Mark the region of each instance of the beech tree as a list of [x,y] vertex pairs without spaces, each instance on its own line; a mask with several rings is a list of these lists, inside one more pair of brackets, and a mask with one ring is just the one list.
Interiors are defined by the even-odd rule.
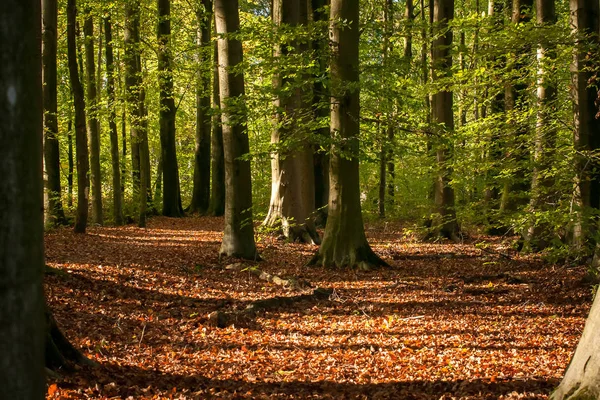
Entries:
[[44,348],[44,298],[42,284],[44,263],[42,161],[43,119],[44,115],[41,71],[42,59],[40,43],[41,33],[41,1],[6,0],[0,3],[0,42],[3,48],[0,65],[0,109],[2,116],[0,123],[0,202],[0,277],[3,287],[0,291],[0,350],[2,354],[0,365],[0,382],[3,397],[14,399],[45,399]]
[[231,36],[238,33],[240,28],[238,0],[215,0],[216,32],[218,36],[218,70],[220,94],[220,100],[225,168],[225,228],[220,253],[227,256],[233,256],[249,259],[256,259],[258,255],[254,239],[254,232],[252,215],[252,195],[250,161],[242,157],[249,155],[249,148],[245,104],[244,76],[242,72],[236,69],[241,66],[243,58],[242,44],[239,38]]
[[44,117],[44,180],[46,189],[44,193],[45,219],[45,224],[66,224],[67,222],[62,204],[61,195],[60,156],[58,136],[57,99],[57,17],[58,9],[56,0],[43,0],[42,5],[42,33],[43,81]]
[[[290,71],[286,63],[285,56],[300,57],[308,51],[308,43],[293,39],[288,43],[276,44],[275,57],[281,58],[278,75],[274,80],[276,84],[276,114],[271,143],[278,146],[278,150],[272,155],[272,191],[269,212],[264,222],[266,226],[281,226],[284,236],[291,241],[301,241],[309,243],[319,243],[319,238],[314,225],[313,214],[315,207],[315,194],[313,150],[309,143],[310,133],[308,126],[310,111],[308,102],[310,90],[305,74],[298,72],[297,67]],[[308,23],[308,0],[274,0],[272,9],[273,21],[276,26],[293,28],[306,27]]]
[[331,135],[333,141],[330,158],[330,186],[327,223],[320,248],[309,264],[331,267],[351,267],[365,270],[387,264],[373,252],[366,239],[361,211],[359,179],[358,138],[360,132],[359,119],[360,102],[359,91],[359,6],[358,2],[349,0],[332,0],[330,10],[331,76]]

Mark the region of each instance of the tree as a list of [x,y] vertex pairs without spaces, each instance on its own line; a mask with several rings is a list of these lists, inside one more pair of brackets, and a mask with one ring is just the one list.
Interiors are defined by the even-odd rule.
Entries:
[[103,225],[102,194],[102,182],[100,162],[100,124],[98,116],[98,92],[96,84],[95,52],[94,49],[94,26],[91,8],[87,7],[85,13],[85,18],[83,31],[85,40],[85,55],[87,100],[88,112],[87,132],[90,160],[90,175],[92,194],[92,221],[97,224]]
[[211,33],[212,11],[212,0],[203,0],[202,5],[197,11],[198,31],[198,73],[196,93],[196,128],[193,185],[192,198],[190,206],[190,212],[206,213],[210,204],[211,140],[211,88],[210,69],[206,68],[210,65],[211,57]]
[[44,200],[45,208],[45,224],[66,224],[66,219],[62,204],[61,197],[60,158],[58,135],[57,103],[57,0],[43,0],[42,5],[42,25],[43,29],[42,36],[43,77],[44,121],[44,168],[45,196]]
[[330,12],[331,64],[331,134],[333,143],[331,148],[330,163],[330,186],[327,223],[320,248],[308,264],[332,267],[354,267],[365,270],[386,264],[371,249],[366,239],[361,210],[360,198],[358,149],[360,96],[359,95],[359,2],[348,0],[332,0]]
[[238,0],[215,0],[216,31],[218,36],[218,47],[220,99],[225,167],[225,228],[220,253],[227,256],[233,256],[249,259],[256,259],[258,255],[255,244],[252,214],[252,195],[250,161],[243,157],[248,155],[249,149],[246,121],[244,75],[239,69],[243,60],[242,44],[239,38],[234,35],[239,33],[240,26]]
[[[572,359],[560,384],[556,391],[549,397],[552,400],[600,399],[600,337],[598,333],[600,330],[600,297],[596,295],[581,338]],[[572,0],[571,5],[579,2],[576,0]]]
[[173,73],[171,63],[171,46],[170,42],[171,30],[171,21],[170,0],[157,0],[158,16],[157,38],[158,44],[158,62],[160,97],[160,110],[159,114],[161,150],[163,185],[163,215],[173,217],[180,217],[184,214],[181,202],[175,136],[175,126],[176,110],[173,91]]
[[77,211],[74,229],[76,233],[85,233],[87,225],[88,215],[89,177],[88,179],[89,167],[88,150],[86,132],[86,122],[84,92],[79,76],[79,72],[77,60],[76,29],[76,23],[77,11],[76,0],[68,0],[67,7],[67,26],[68,60],[69,72],[74,101],[75,117],[75,135],[76,157],[77,181]]
[[106,10],[107,15],[104,18],[104,24],[106,47],[106,60],[107,90],[109,114],[109,129],[111,148],[113,199],[113,217],[115,225],[123,225],[123,212],[122,199],[123,195],[121,187],[121,171],[119,147],[119,140],[116,122],[115,89],[115,73],[113,49],[112,26],[110,10]]
[[0,365],[0,381],[3,397],[15,399],[45,399],[44,348],[44,298],[42,284],[42,274],[44,263],[42,161],[43,116],[40,37],[41,33],[41,1],[6,0],[0,4],[0,38],[3,48],[0,70],[0,108],[3,117],[0,122],[0,199],[0,276],[3,288],[0,292],[0,350],[2,354]]
[[218,56],[217,41],[214,44],[214,62],[212,99],[213,107],[212,124],[211,147],[211,193],[208,214],[215,216],[220,216],[224,215],[225,207],[225,169],[223,139],[223,134],[220,111],[220,92],[218,72]]
[[[313,220],[313,213],[315,209],[315,195],[313,149],[308,142],[310,135],[308,120],[310,109],[307,101],[311,92],[307,84],[306,74],[299,72],[296,64],[290,72],[289,60],[285,57],[297,58],[308,52],[308,43],[293,38],[288,42],[277,44],[274,57],[280,58],[280,70],[276,79],[276,120],[272,134],[271,143],[278,146],[278,150],[272,155],[272,186],[271,203],[264,224],[268,226],[281,226],[284,236],[291,241],[301,241],[309,243],[318,243],[319,239]],[[273,21],[277,26],[291,28],[306,27],[308,23],[308,4],[306,0],[274,0],[272,9]]]
[[[453,92],[443,87],[432,96],[432,121],[435,125],[437,142],[435,151],[437,164],[437,175],[435,181],[435,190],[434,195],[437,215],[433,225],[440,235],[456,241],[458,233],[458,226],[456,218],[454,189],[450,185],[452,172],[451,161],[453,150],[453,146],[451,134],[454,129],[453,100]],[[450,51],[453,35],[448,23],[454,18],[454,0],[434,0],[433,20],[434,40],[432,46],[433,82],[439,83],[452,75],[452,57]]]

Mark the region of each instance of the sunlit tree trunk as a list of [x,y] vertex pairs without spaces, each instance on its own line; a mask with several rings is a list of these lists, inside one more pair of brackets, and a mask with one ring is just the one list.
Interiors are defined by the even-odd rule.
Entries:
[[359,93],[359,20],[359,5],[357,1],[343,0],[332,0],[330,14],[331,64],[331,132],[333,143],[331,150],[330,173],[330,189],[327,222],[322,243],[317,253],[309,264],[331,267],[350,267],[364,270],[387,264],[373,252],[366,239],[361,210],[360,197],[358,147],[360,98]]
[[80,80],[77,62],[76,27],[76,19],[77,15],[76,0],[68,0],[67,7],[67,26],[68,60],[69,72],[73,94],[75,114],[75,138],[76,154],[77,176],[77,208],[76,219],[74,229],[76,233],[85,233],[88,219],[89,180],[88,176],[89,170],[88,148],[86,132],[86,124],[84,91]]
[[41,2],[37,0],[5,0],[0,3],[0,42],[2,46],[2,61],[0,65],[0,108],[2,115],[0,122],[0,236],[0,281],[2,285],[0,292],[0,354],[0,377],[1,397],[7,399],[45,399],[43,292],[42,281],[44,264],[42,163],[43,119],[44,114],[41,70],[42,58],[40,45],[41,31]]
[[244,76],[242,72],[234,70],[243,62],[242,42],[237,38],[233,38],[228,35],[238,32],[240,28],[238,0],[215,0],[215,7],[216,29],[218,37],[220,104],[222,115],[222,121],[225,169],[225,228],[220,253],[227,256],[235,256],[247,259],[256,259],[258,255],[255,245],[252,212],[252,194],[250,160],[240,158],[249,153],[249,143],[247,133],[247,120],[244,99]]
[[60,161],[58,134],[57,104],[57,0],[43,0],[42,4],[43,10],[42,21],[43,33],[42,31],[43,81],[44,123],[44,174],[45,190],[44,194],[45,220],[46,225],[63,224],[67,222],[62,205],[61,194]]
[[110,11],[107,11],[107,16],[104,17],[104,21],[106,58],[107,91],[109,114],[109,130],[111,149],[112,183],[113,189],[113,217],[115,225],[119,226],[123,224],[123,216],[121,180],[121,169],[119,147],[119,140],[116,121],[115,98],[115,74],[112,37],[112,27]]
[[[313,214],[315,208],[313,150],[307,143],[310,133],[308,126],[310,109],[307,99],[311,89],[305,83],[305,76],[293,79],[285,69],[286,61],[283,59],[283,65],[276,78],[278,102],[276,122],[272,135],[272,143],[280,146],[272,160],[272,191],[270,211],[264,224],[270,226],[281,226],[285,237],[292,241],[301,241],[311,243],[319,243],[319,238],[314,225]],[[274,0],[273,5],[273,21],[278,26],[288,26],[293,27],[308,26],[308,4],[306,0]],[[288,54],[300,55],[308,51],[308,45],[293,39],[289,42],[277,45],[276,56],[285,58]],[[298,74],[297,70],[292,74]]]
[[[550,203],[554,197],[552,188],[555,182],[552,172],[554,151],[557,133],[555,128],[553,112],[557,98],[557,89],[556,84],[550,76],[551,65],[555,62],[556,54],[555,46],[549,43],[541,43],[537,50],[538,73],[537,84],[537,117],[534,148],[534,164],[532,173],[531,192],[528,213],[533,216],[540,212],[548,211],[552,207]],[[532,220],[524,235],[526,249],[533,250],[540,250],[548,246],[551,233],[551,227]],[[539,25],[551,27],[555,25],[557,20],[554,0],[536,0],[536,18]]]
[[211,57],[211,33],[212,11],[212,0],[204,0],[201,9],[197,11],[198,31],[198,73],[196,93],[196,126],[193,188],[190,212],[206,213],[209,207],[210,197],[211,143],[211,117],[210,113],[211,91],[210,67]]
[[85,40],[86,90],[87,88],[87,99],[88,113],[87,130],[90,161],[90,168],[92,215],[92,223],[103,225],[102,197],[102,187],[100,161],[100,129],[98,115],[98,100],[96,82],[96,77],[93,18],[91,13],[91,9],[87,8],[86,13],[83,32]]
[[[454,191],[450,184],[452,172],[453,140],[452,135],[454,128],[453,103],[453,92],[443,89],[432,95],[432,121],[435,126],[436,135],[435,150],[437,165],[437,174],[435,182],[435,193],[436,217],[433,224],[436,232],[445,237],[456,240],[458,232],[458,224],[456,219]],[[433,19],[434,38],[432,52],[433,78],[434,84],[443,79],[452,75],[452,57],[450,51],[453,35],[448,25],[454,16],[454,0],[435,0]]]

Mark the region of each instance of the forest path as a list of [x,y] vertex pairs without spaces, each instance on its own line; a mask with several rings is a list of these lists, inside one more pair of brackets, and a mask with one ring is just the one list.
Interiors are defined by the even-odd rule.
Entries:
[[222,329],[211,325],[207,317],[212,311],[240,310],[253,301],[278,296],[292,296],[305,293],[262,281],[249,271],[232,271],[224,268],[236,260],[218,260],[223,219],[190,217],[182,219],[150,218],[147,230],[134,227],[90,227],[87,235],[74,235],[71,229],[58,229],[46,234],[47,264],[68,273],[45,277],[46,295],[58,321],[68,337],[101,367],[81,370],[50,382],[48,398],[145,399],[247,398],[334,399],[546,398],[550,390],[557,386],[582,331],[591,300],[591,287],[581,282],[586,269],[550,265],[515,255],[510,260],[498,254],[507,252],[500,242],[490,243],[490,251],[483,251],[473,244],[420,243],[404,236],[400,228],[385,223],[368,226],[367,234],[374,250],[394,267],[369,273],[304,267],[317,246],[281,242],[268,235],[258,235],[258,247],[265,261],[244,264],[284,277],[290,275],[336,291],[328,300],[302,302],[263,312]]

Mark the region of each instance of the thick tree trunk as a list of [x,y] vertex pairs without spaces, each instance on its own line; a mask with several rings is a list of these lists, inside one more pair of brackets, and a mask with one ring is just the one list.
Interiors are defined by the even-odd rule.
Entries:
[[[446,90],[442,90],[432,95],[432,121],[436,126],[438,136],[435,150],[437,165],[437,174],[435,182],[435,191],[434,195],[436,208],[436,217],[433,224],[435,230],[439,235],[456,240],[459,230],[454,207],[455,203],[454,191],[450,184],[452,172],[453,140],[451,136],[454,128],[453,103],[453,92]],[[435,0],[433,16],[434,35],[435,39],[432,45],[433,80],[435,82],[452,75],[452,57],[450,51],[452,44],[452,31],[448,26],[454,15],[454,0]]]
[[[272,191],[270,211],[264,223],[269,226],[281,225],[284,236],[291,241],[300,241],[314,244],[320,241],[314,224],[313,213],[315,209],[313,150],[307,142],[310,135],[307,126],[310,109],[305,99],[312,88],[307,88],[305,76],[301,74],[296,80],[284,71],[275,79],[278,102],[276,122],[272,136],[272,143],[280,146],[272,160]],[[308,0],[274,0],[273,5],[273,20],[276,25],[293,27],[308,26]],[[307,45],[292,39],[289,43],[279,43],[275,52],[275,57],[297,56],[309,50]],[[294,75],[298,76],[298,71],[294,71]]]
[[42,163],[43,117],[44,113],[41,68],[42,63],[40,43],[41,33],[41,1],[5,0],[0,3],[0,42],[2,46],[0,69],[0,153],[0,243],[0,309],[0,384],[2,397],[8,399],[45,399],[43,296],[42,280],[44,264]]
[[87,128],[90,162],[91,195],[92,211],[92,223],[103,225],[102,194],[102,187],[100,161],[100,129],[98,115],[98,100],[96,82],[95,51],[94,50],[94,33],[93,18],[91,13],[91,9],[87,8],[83,31],[85,40],[86,85],[87,91],[88,121]]
[[86,132],[86,124],[84,91],[80,80],[77,62],[76,31],[76,19],[77,13],[76,4],[76,0],[68,0],[67,7],[67,32],[69,73],[73,92],[75,115],[75,132],[77,176],[77,209],[75,225],[74,229],[76,233],[85,233],[87,225],[88,213],[89,179],[88,177],[89,167],[88,150]]
[[[325,149],[329,148],[330,127],[326,125],[316,129],[314,133],[318,144],[315,147],[313,158],[314,165],[313,169],[314,173],[315,191],[315,224],[324,228],[327,217],[327,209],[329,194],[329,156]],[[318,70],[316,78],[313,85],[313,113],[315,120],[321,123],[329,120],[330,109],[329,105],[330,101],[330,95],[328,87],[324,83],[328,77],[328,34],[327,29],[323,29],[317,38],[312,44],[313,50],[318,58]],[[312,14],[313,22],[318,24],[328,21],[329,17],[326,6],[330,4],[329,0],[311,0]]]
[[213,109],[212,124],[211,147],[211,196],[208,214],[214,216],[223,216],[225,208],[225,165],[224,160],[223,137],[220,110],[220,93],[218,70],[218,57],[217,44],[215,41],[214,46],[213,96],[212,97]]
[[595,299],[586,322],[584,330],[574,355],[567,369],[564,377],[561,383],[557,389],[550,397],[551,400],[591,400],[600,398],[600,337],[598,333],[600,330],[600,296],[596,295]]
[[43,0],[42,4],[43,10],[42,21],[43,33],[42,31],[43,77],[44,129],[44,173],[45,191],[44,196],[45,218],[45,225],[51,225],[57,224],[62,225],[67,223],[62,204],[61,195],[60,160],[58,133],[57,105],[57,0]]
[[171,25],[170,0],[157,0],[158,18],[157,38],[158,46],[158,62],[160,97],[160,110],[159,114],[160,134],[163,168],[163,200],[162,215],[174,217],[183,217],[183,210],[181,202],[179,177],[175,139],[176,129],[175,125],[176,111],[173,90],[173,75],[171,63]]
[[113,191],[113,217],[115,225],[119,226],[123,224],[123,214],[121,180],[121,169],[119,147],[119,140],[116,121],[115,98],[115,71],[113,58],[112,27],[110,11],[107,11],[108,15],[104,19],[104,23],[106,47],[107,92],[109,113],[109,129],[111,148],[112,181]]
[[195,152],[192,199],[190,206],[190,212],[207,213],[210,203],[211,139],[211,81],[210,77],[211,43],[212,0],[203,0],[203,8],[197,12],[198,28],[198,73],[196,93],[196,107],[197,111],[196,120]]
[[589,58],[589,45],[598,45],[599,17],[599,7],[597,2],[590,0],[570,0],[571,22],[575,33],[579,39],[575,47],[571,69],[572,95],[574,106],[574,148],[576,152],[575,167],[575,187],[574,200],[576,206],[574,210],[573,244],[576,249],[583,250],[589,244],[594,228],[589,217],[590,208],[596,209],[600,208],[600,182],[597,162],[593,162],[590,152],[597,150],[600,146],[600,120],[594,118],[597,111],[594,102],[597,96],[597,89],[592,86],[588,86],[592,78],[595,66]]
[[361,210],[360,197],[358,147],[360,98],[358,85],[359,79],[359,2],[348,0],[333,0],[331,4],[330,19],[330,33],[332,57],[331,62],[331,133],[333,140],[331,151],[330,178],[330,188],[327,223],[320,248],[309,264],[331,267],[348,267],[362,269],[368,269],[386,264],[371,249],[366,239]]
[[220,254],[228,256],[235,256],[248,259],[257,259],[258,255],[254,239],[254,234],[252,212],[252,195],[250,161],[240,158],[249,153],[249,143],[247,134],[246,115],[244,100],[244,74],[233,69],[239,67],[243,60],[242,42],[236,38],[231,38],[228,34],[237,33],[240,27],[238,0],[215,0],[216,29],[218,36],[220,103],[222,114],[223,143],[224,147],[226,195],[225,204],[225,229]]
[[[548,43],[541,43],[537,51],[538,73],[537,86],[537,98],[538,106],[534,150],[534,163],[532,175],[531,194],[528,210],[530,215],[536,215],[540,212],[547,212],[552,207],[551,203],[555,197],[551,188],[555,182],[552,172],[552,166],[557,132],[553,123],[554,117],[552,113],[557,97],[557,86],[548,75],[551,63],[555,62],[556,54],[555,46]],[[525,243],[524,249],[537,251],[545,248],[550,242],[552,231],[551,227],[546,224],[532,221],[524,234]],[[557,22],[554,0],[536,0],[536,18],[539,25],[551,27]]]

